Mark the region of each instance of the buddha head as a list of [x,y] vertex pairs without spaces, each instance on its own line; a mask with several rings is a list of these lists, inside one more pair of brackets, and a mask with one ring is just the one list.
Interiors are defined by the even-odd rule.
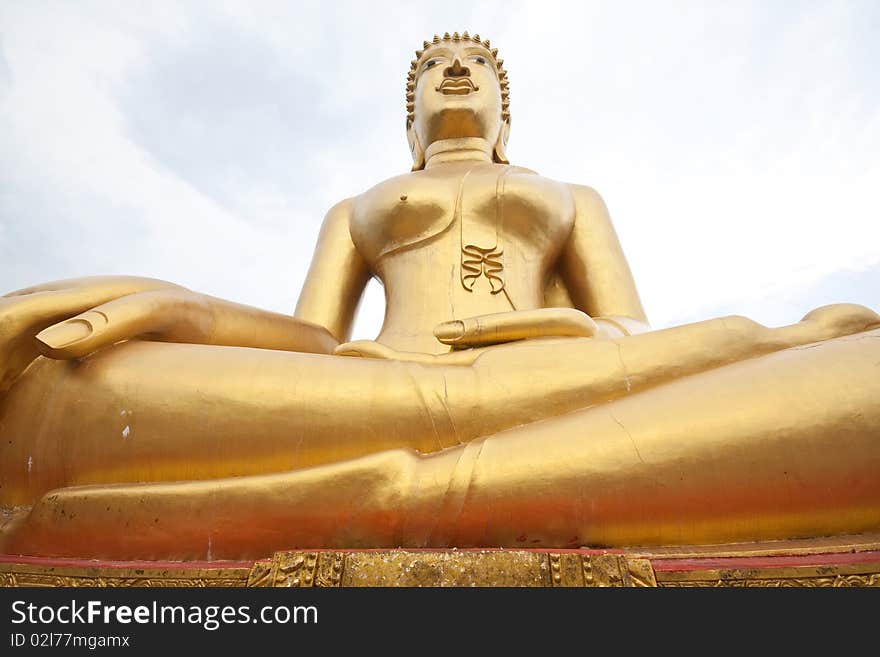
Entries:
[[425,41],[422,49],[416,51],[416,59],[411,62],[407,83],[407,135],[413,160],[413,170],[421,170],[425,164],[425,150],[436,141],[455,138],[479,137],[493,144],[493,161],[507,164],[505,149],[510,125],[508,79],[497,50],[491,48],[489,40],[481,40],[479,36],[456,32],[451,36],[448,32],[441,37],[435,35],[432,42]]

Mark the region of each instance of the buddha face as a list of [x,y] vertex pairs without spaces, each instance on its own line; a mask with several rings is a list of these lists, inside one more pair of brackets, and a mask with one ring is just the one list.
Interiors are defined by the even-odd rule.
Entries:
[[414,120],[411,129],[410,142],[415,137],[423,150],[436,140],[466,137],[480,137],[496,145],[505,126],[502,117],[502,93],[495,61],[491,53],[479,43],[463,40],[459,42],[444,41],[426,48],[417,63],[413,105]]

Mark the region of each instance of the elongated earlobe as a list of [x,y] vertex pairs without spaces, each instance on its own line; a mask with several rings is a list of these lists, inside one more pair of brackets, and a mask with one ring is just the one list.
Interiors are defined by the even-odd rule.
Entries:
[[502,164],[509,164],[506,154],[506,144],[509,136],[510,128],[510,121],[508,119],[503,122],[494,148],[493,157],[494,162]]
[[421,146],[413,128],[411,126],[407,131],[407,137],[413,161],[412,171],[416,171],[424,169],[425,163],[424,151]]

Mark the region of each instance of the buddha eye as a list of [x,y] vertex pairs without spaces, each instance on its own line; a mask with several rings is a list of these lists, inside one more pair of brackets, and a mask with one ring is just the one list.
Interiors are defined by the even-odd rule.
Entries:
[[435,58],[436,59],[431,59],[425,62],[423,69],[426,70],[440,63],[440,60]]
[[486,65],[487,61],[484,57],[480,56],[476,56],[472,58],[472,62],[473,61],[482,65]]

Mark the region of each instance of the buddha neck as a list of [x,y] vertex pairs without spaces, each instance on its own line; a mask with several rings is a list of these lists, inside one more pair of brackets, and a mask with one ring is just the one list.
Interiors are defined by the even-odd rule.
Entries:
[[493,159],[493,146],[485,139],[477,137],[444,139],[433,142],[425,151],[426,169],[449,162],[464,161],[491,163]]

